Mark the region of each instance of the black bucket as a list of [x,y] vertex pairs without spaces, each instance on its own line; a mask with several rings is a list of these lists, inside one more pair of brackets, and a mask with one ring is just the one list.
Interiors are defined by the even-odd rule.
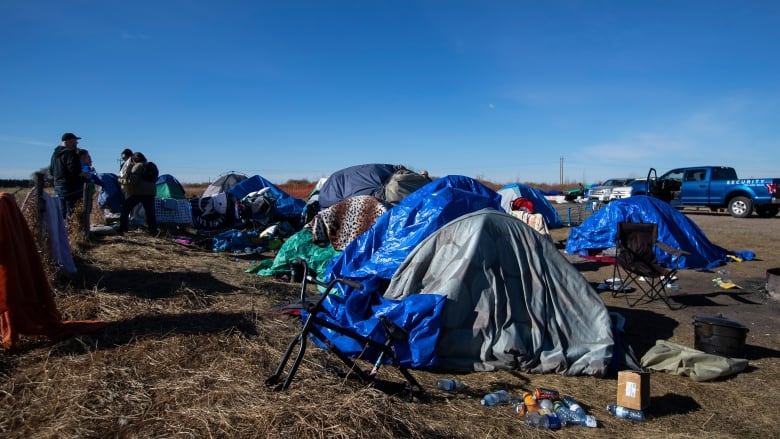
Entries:
[[700,351],[732,358],[745,358],[745,345],[746,335],[749,329],[742,324],[726,318],[719,314],[719,315],[711,317],[694,316],[695,338],[695,348]]

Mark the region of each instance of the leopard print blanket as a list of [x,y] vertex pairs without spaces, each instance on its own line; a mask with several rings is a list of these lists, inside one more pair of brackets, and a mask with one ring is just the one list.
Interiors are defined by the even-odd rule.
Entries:
[[335,250],[342,251],[346,246],[372,226],[380,216],[386,212],[390,206],[372,195],[361,195],[348,198],[318,212],[316,216],[308,223],[304,227],[312,233],[315,244],[324,248],[329,242]]

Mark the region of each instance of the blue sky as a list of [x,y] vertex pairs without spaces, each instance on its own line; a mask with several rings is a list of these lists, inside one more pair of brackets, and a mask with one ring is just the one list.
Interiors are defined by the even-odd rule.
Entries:
[[500,182],[558,183],[562,157],[565,182],[594,182],[613,177],[643,177],[652,166],[660,173],[673,167],[702,164],[732,165],[742,177],[780,177],[780,1],[629,1],[495,1],[357,0],[201,1],[28,0],[0,2],[0,178],[24,178],[46,165],[63,132],[71,131],[82,137],[81,147],[89,149],[99,172],[118,172],[118,155],[125,146],[141,152],[183,182],[206,182],[229,170],[259,175],[279,184],[293,178],[315,180],[347,166],[368,163],[397,163],[436,176],[459,174]]

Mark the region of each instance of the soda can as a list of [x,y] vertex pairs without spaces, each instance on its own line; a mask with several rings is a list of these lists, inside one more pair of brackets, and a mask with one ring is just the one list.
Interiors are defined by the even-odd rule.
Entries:
[[534,395],[537,401],[544,399],[555,400],[560,399],[560,395],[558,391],[550,389],[540,388],[535,388]]

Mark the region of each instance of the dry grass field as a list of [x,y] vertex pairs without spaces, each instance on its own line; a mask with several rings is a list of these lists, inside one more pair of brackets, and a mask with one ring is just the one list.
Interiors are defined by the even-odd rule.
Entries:
[[[713,272],[685,270],[679,274],[678,302],[688,306],[673,312],[658,302],[629,309],[623,299],[600,293],[609,309],[626,316],[626,339],[640,357],[659,339],[694,347],[693,316],[722,314],[747,326],[747,371],[714,382],[695,382],[686,377],[661,373],[651,374],[651,404],[642,424],[611,417],[604,408],[616,400],[616,377],[536,375],[510,371],[456,374],[468,387],[461,393],[448,393],[434,389],[435,379],[454,375],[446,372],[412,371],[427,390],[412,401],[334,374],[342,365],[331,353],[311,346],[289,390],[275,393],[263,381],[272,374],[287,344],[300,327],[299,318],[267,312],[270,306],[295,299],[299,285],[245,273],[252,261],[225,254],[187,248],[172,241],[169,234],[155,239],[138,230],[122,236],[94,237],[75,251],[79,273],[71,278],[59,277],[54,284],[57,304],[65,319],[100,319],[108,324],[102,331],[57,342],[27,337],[18,353],[0,352],[0,436],[8,438],[435,438],[511,438],[558,437],[710,438],[780,437],[780,426],[774,397],[780,393],[780,303],[765,291],[767,269],[780,266],[780,218],[735,219],[723,214],[687,212],[714,243],[731,250],[751,249],[758,257],[753,261],[729,264],[730,277],[743,288],[725,291],[712,284]],[[503,388],[515,394],[538,387],[552,388],[574,396],[598,421],[598,429],[571,426],[555,432],[528,428],[509,406],[483,407],[479,401],[484,393]],[[610,266],[577,261],[578,271],[594,285],[613,275]],[[384,367],[379,374],[387,381],[403,380],[394,368]],[[566,240],[569,228],[553,230],[555,242]]]

